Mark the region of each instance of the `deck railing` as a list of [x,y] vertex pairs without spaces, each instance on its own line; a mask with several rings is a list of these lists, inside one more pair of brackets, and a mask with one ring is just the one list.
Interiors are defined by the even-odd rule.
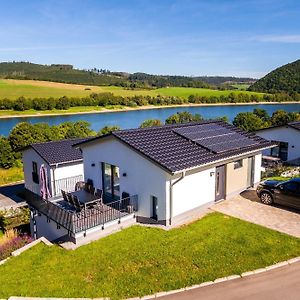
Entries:
[[69,177],[52,181],[52,183],[53,197],[60,196],[61,194],[61,190],[63,190],[67,192],[71,192],[75,190],[75,186],[77,182],[83,181],[83,175],[79,175],[77,176]]
[[[49,190],[51,193],[51,197],[56,197],[61,196],[61,190],[63,190],[69,192],[75,191],[75,186],[77,182],[83,181],[83,175],[76,175],[78,176],[74,176],[60,179],[52,181],[49,185]],[[40,195],[40,189],[41,189],[39,184],[29,183],[25,182],[25,187],[32,192],[38,195]]]
[[42,199],[37,195],[33,194],[27,201],[29,205],[55,222],[66,229],[71,233],[75,234],[80,232],[84,232],[89,229],[99,226],[102,226],[103,230],[106,224],[112,221],[118,220],[120,222],[122,218],[127,215],[132,214],[138,211],[138,196],[134,195],[117,201],[106,204],[99,204],[91,208],[84,209],[80,212],[74,212],[64,207],[62,199],[54,202]]
[[113,202],[105,204],[100,204],[90,209],[84,210],[79,213],[73,214],[73,232],[75,233],[87,230],[95,227],[100,226],[104,227],[106,223],[116,220],[121,221],[121,218],[129,214],[132,214],[138,211],[138,195],[134,195],[129,197]]

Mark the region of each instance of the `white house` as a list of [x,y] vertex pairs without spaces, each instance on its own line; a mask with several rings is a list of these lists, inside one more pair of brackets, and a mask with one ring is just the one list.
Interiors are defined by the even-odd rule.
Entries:
[[128,195],[138,195],[138,217],[146,219],[154,219],[163,224],[168,225],[188,216],[192,210],[235,195],[259,182],[261,178],[261,151],[272,147],[272,143],[253,135],[247,134],[231,125],[218,121],[210,121],[197,123],[169,125],[158,127],[117,131],[105,136],[99,137],[77,144],[82,149],[84,165],[84,176],[93,180],[95,187],[103,189],[104,195],[104,201],[108,202],[117,200]]
[[72,145],[87,139],[73,139],[49,142],[41,143],[36,143],[22,149],[22,156],[24,176],[25,186],[26,189],[36,194],[40,195],[40,169],[43,164],[46,171],[48,179],[48,185],[49,191],[52,197],[61,195],[61,189],[68,190],[74,188],[76,182],[84,180],[83,171],[83,158],[80,150],[72,147]]
[[52,240],[64,237],[69,239],[75,243],[107,228],[114,226],[120,226],[125,220],[156,223],[162,224],[167,226],[187,220],[193,216],[194,212],[213,204],[218,201],[232,197],[260,182],[261,176],[261,169],[262,151],[274,146],[274,144],[253,134],[243,132],[232,125],[219,121],[205,121],[194,123],[168,125],[157,127],[116,131],[110,134],[75,143],[73,147],[82,151],[84,170],[84,178],[92,182],[95,188],[103,190],[103,197],[100,206],[92,206],[79,212],[70,210],[70,204],[66,205],[64,200],[52,200],[30,199],[28,203],[32,212],[32,227],[37,237],[43,235]]
[[264,150],[263,153],[264,155],[276,157],[280,158],[283,161],[290,161],[295,160],[300,158],[300,121],[298,122],[293,122],[283,126],[279,126],[273,127],[268,128],[257,131],[256,134],[261,137],[270,141],[277,142],[278,146],[270,149]]

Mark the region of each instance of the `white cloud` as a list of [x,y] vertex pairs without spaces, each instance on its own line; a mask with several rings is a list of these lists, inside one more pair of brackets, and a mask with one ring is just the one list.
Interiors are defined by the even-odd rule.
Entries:
[[263,42],[267,42],[286,43],[300,43],[300,35],[298,34],[294,35],[263,35],[255,37],[254,40],[260,41]]

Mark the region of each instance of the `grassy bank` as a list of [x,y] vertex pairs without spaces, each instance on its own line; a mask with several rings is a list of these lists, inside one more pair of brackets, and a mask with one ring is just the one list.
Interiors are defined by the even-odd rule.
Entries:
[[18,181],[23,180],[23,171],[22,167],[15,167],[8,169],[4,169],[0,168],[0,186],[6,184],[7,184]]
[[124,298],[145,295],[160,291],[175,289],[218,278],[259,268],[300,255],[300,240],[262,227],[217,213],[213,213],[192,224],[169,231],[159,229],[134,226],[73,251],[67,251],[57,246],[48,247],[40,244],[18,256],[13,258],[0,267],[0,298],[6,298],[12,295],[18,296],[41,297],[98,297],[105,296],[115,298]]
[[[29,98],[40,97],[44,98],[51,97],[57,98],[62,96],[77,97],[82,97],[87,96],[94,92],[97,93],[110,92],[118,96],[124,96],[124,97],[137,95],[150,96],[155,96],[159,95],[166,96],[175,96],[185,98],[192,94],[203,96],[216,96],[227,95],[231,93],[240,93],[241,91],[232,91],[228,90],[224,91],[215,90],[200,88],[189,88],[175,87],[146,90],[132,90],[114,86],[88,86],[71,84],[67,84],[43,81],[25,80],[20,80],[2,79],[0,82],[0,98],[16,99],[21,96]],[[246,93],[250,95],[264,95],[261,93],[242,91]]]

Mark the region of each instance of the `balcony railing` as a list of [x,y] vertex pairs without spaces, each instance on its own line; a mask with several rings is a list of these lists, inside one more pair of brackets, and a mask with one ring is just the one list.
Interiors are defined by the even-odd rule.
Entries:
[[80,212],[71,211],[64,201],[63,199],[56,200],[55,202],[43,199],[36,194],[32,194],[27,201],[30,207],[35,209],[66,229],[71,233],[75,234],[80,232],[84,232],[89,229],[99,226],[102,226],[103,230],[106,224],[112,221],[118,220],[120,222],[122,218],[130,214],[133,214],[138,211],[138,196],[134,195],[117,201],[105,204],[100,204],[91,208],[84,209]]
[[[70,192],[75,191],[75,186],[77,182],[83,181],[83,177],[82,175],[78,175],[78,176],[69,177],[52,181],[49,185],[49,190],[51,194],[51,197],[56,197],[61,196],[61,190],[63,190],[67,192]],[[25,185],[27,189],[34,193],[38,195],[40,195],[40,184],[36,184],[28,183],[26,181]]]
[[69,177],[52,181],[52,190],[53,190],[52,194],[53,197],[60,196],[61,194],[61,190],[63,190],[67,192],[71,192],[75,190],[75,186],[77,182],[83,181],[83,177],[82,175],[78,175],[78,176]]

